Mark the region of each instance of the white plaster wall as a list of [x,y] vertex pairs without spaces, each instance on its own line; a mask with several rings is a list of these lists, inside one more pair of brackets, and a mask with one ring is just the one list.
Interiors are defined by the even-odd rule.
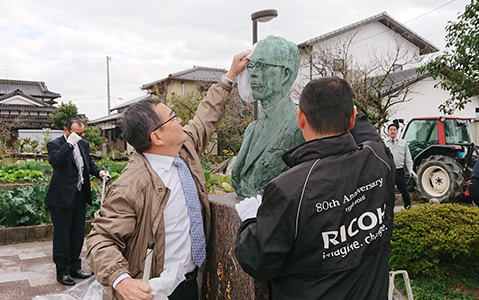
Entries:
[[[345,48],[341,45],[351,41],[348,51],[348,56],[351,57],[353,66],[366,68],[370,68],[380,60],[391,62],[398,51],[398,46],[400,46],[400,55],[405,54],[396,63],[405,65],[404,69],[410,68],[417,65],[417,60],[419,56],[419,48],[398,34],[379,22],[375,22],[342,34],[333,38],[314,44],[312,47],[314,53],[318,53],[319,49],[328,49],[328,52]],[[310,79],[309,59],[307,53],[302,53],[300,72],[296,81],[296,86],[301,89]],[[384,70],[378,69],[376,75],[384,73]]]
[[[389,120],[398,119],[404,119],[406,125],[408,121],[415,117],[443,116],[445,114],[439,111],[438,106],[449,98],[450,94],[446,91],[439,88],[435,88],[434,85],[438,83],[438,80],[434,80],[430,78],[426,78],[414,84],[410,87],[411,93],[408,98],[412,100],[392,106],[389,112]],[[476,116],[476,108],[479,108],[479,99],[475,96],[470,103],[466,103],[464,110],[456,110],[453,115],[457,117],[462,117],[469,118],[473,121]],[[479,141],[479,122],[471,122],[471,131],[473,140],[476,145]],[[402,131],[405,127],[400,128],[400,135],[402,135]],[[380,131],[384,135],[385,130]]]
[[[449,99],[450,93],[439,88],[435,88],[434,85],[438,83],[438,80],[434,80],[430,78],[426,78],[417,82],[410,87],[409,101],[392,106],[389,113],[389,119],[403,119],[407,121],[414,117],[439,116],[444,115],[444,113],[440,112],[438,108],[440,104]],[[470,118],[475,118],[475,110],[477,106],[479,109],[479,99],[475,98],[472,98],[472,102],[466,104],[465,109],[455,112],[454,116]]]

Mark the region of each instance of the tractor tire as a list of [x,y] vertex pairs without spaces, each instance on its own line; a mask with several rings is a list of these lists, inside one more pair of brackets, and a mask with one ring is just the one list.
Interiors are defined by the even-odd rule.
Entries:
[[433,198],[437,199],[440,203],[447,202],[452,202],[457,198],[462,196],[465,190],[465,179],[462,167],[456,162],[456,160],[448,156],[436,155],[432,155],[431,157],[424,159],[418,169],[416,181],[416,188],[420,194],[421,198],[429,200]]

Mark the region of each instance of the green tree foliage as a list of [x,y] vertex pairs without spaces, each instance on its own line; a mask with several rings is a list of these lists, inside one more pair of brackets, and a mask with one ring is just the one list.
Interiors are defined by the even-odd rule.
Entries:
[[225,113],[224,118],[220,124],[218,131],[218,138],[222,141],[220,150],[227,150],[233,154],[237,154],[241,146],[243,136],[247,126],[253,121],[252,111],[253,111],[252,103],[247,103],[240,98],[238,93],[235,89],[231,94],[230,100],[227,106]]
[[184,96],[179,96],[175,94],[169,96],[167,100],[167,104],[176,114],[176,116],[182,119],[184,126],[190,120],[194,117],[196,111],[199,104],[203,97],[200,93],[189,93]]
[[55,108],[55,112],[54,115],[49,120],[53,123],[53,127],[56,129],[63,129],[67,120],[71,118],[74,118],[78,116],[78,110],[75,104],[71,103],[71,101],[67,102],[69,103],[61,103],[59,107]]
[[450,21],[446,27],[446,50],[443,54],[435,58],[419,70],[427,73],[434,79],[440,79],[438,86],[447,91],[451,94],[451,98],[440,105],[439,109],[446,114],[453,114],[455,110],[459,110],[464,109],[465,105],[470,101],[470,97],[479,96],[479,4],[478,0],[471,0],[471,3],[466,6],[463,14],[459,15],[457,21]]
[[[247,126],[252,120],[252,104],[249,104],[241,100],[236,91],[231,93],[230,100],[225,111],[224,117],[221,122],[218,129],[217,136],[218,138],[224,146],[221,150],[226,149],[237,154],[241,145],[242,137]],[[193,118],[199,104],[203,97],[200,93],[190,93],[184,96],[172,95],[167,99],[167,103],[170,108],[175,111],[176,115],[182,119],[184,125]]]
[[434,279],[446,278],[449,274],[466,270],[472,270],[479,260],[479,208],[465,206],[457,204],[446,204],[436,205],[424,204],[410,209],[401,211],[395,214],[393,234],[391,241],[392,249],[390,259],[391,270],[407,270],[411,278],[427,277]]
[[102,137],[100,128],[93,126],[85,126],[85,129],[82,138],[89,142],[91,151],[95,151],[101,145],[103,141],[103,137]]

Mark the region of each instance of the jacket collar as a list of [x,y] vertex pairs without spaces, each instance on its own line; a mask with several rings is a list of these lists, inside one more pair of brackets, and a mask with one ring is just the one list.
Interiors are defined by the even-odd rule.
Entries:
[[356,150],[357,146],[352,135],[348,132],[347,132],[340,135],[317,139],[306,142],[287,152],[282,157],[283,161],[290,167],[292,167],[303,162],[312,160],[325,158],[325,157],[343,154]]

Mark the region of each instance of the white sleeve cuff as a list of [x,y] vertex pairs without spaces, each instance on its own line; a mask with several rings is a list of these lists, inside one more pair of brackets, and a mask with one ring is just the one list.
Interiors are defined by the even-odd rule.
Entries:
[[127,273],[120,275],[113,283],[113,285],[112,285],[115,290],[116,290],[116,287],[118,283],[122,280],[126,278],[130,278],[132,277],[128,274]]

